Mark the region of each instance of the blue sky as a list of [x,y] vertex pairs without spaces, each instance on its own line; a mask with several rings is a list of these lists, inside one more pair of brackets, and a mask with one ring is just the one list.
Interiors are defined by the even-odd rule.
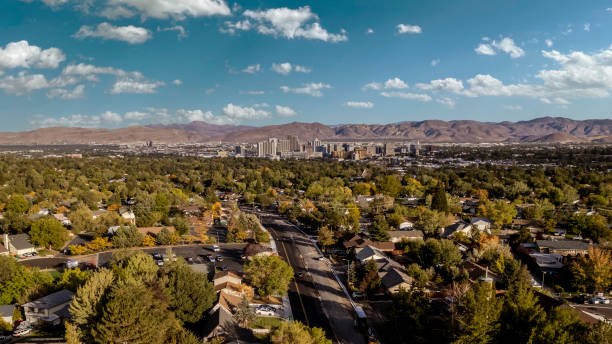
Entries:
[[0,4],[0,131],[28,130],[47,126],[69,126],[113,128],[150,123],[184,123],[195,119],[215,123],[262,125],[291,122],[354,123],[385,123],[431,119],[451,120],[514,121],[544,116],[563,116],[577,119],[612,118],[612,1],[505,1],[483,0],[449,1],[384,1],[327,1],[123,0],[4,0]]

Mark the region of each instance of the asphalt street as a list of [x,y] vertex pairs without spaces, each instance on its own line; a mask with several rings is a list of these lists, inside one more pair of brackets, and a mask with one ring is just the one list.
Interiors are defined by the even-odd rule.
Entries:
[[354,312],[351,304],[333,276],[328,265],[318,259],[320,255],[309,238],[295,228],[295,226],[277,215],[261,215],[262,224],[269,229],[276,240],[279,253],[294,269],[296,273],[303,272],[302,277],[297,277],[289,292],[289,296],[295,319],[310,325],[323,328],[335,342],[357,344],[366,343],[365,337],[354,327]]

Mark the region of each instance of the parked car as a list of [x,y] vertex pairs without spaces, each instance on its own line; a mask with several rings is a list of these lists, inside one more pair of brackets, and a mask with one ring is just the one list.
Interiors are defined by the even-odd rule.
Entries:
[[208,258],[210,262],[215,262],[215,257],[211,254],[207,254],[207,258]]
[[217,261],[221,262],[225,259],[220,255],[217,255],[216,258]]
[[597,300],[598,298],[600,304],[610,304],[610,300],[604,297],[597,297]]
[[600,298],[598,297],[593,297],[589,299],[589,302],[592,304],[600,304],[601,302]]
[[161,267],[162,266],[164,265],[164,261],[162,260],[157,260],[157,265]]
[[275,310],[258,308],[257,310],[256,308],[256,314],[267,316],[275,316],[276,314]]
[[13,332],[13,336],[20,337],[20,336],[24,336],[31,333],[32,332],[32,328],[26,327],[27,328],[17,329],[17,330]]
[[155,260],[159,260],[163,258],[161,256],[158,252],[154,252],[152,255],[152,256]]
[[353,299],[360,299],[364,298],[365,295],[363,293],[356,291],[354,292],[353,292],[351,296],[352,296]]
[[218,252],[220,251],[220,247],[217,245],[213,245],[213,247],[212,247],[214,252]]
[[302,271],[298,271],[300,272],[296,272],[296,274],[295,274],[297,278],[302,278],[304,274]]
[[229,269],[228,266],[221,266],[220,269],[222,271],[227,271]]

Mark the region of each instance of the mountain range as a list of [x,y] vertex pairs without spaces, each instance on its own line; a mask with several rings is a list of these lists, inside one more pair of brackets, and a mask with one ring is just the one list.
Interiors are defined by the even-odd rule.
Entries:
[[210,143],[214,142],[235,143],[252,143],[272,137],[283,138],[289,135],[296,135],[301,140],[311,140],[317,138],[322,140],[353,141],[418,140],[422,143],[468,143],[499,142],[589,142],[612,143],[612,119],[592,120],[575,120],[558,117],[543,117],[527,121],[494,123],[465,120],[444,121],[438,120],[430,120],[394,123],[390,124],[346,124],[330,126],[319,123],[303,123],[297,122],[259,127],[230,125],[218,125],[202,122],[193,122],[185,124],[134,126],[117,129],[99,129],[64,127],[53,127],[21,132],[0,132],[0,145],[67,144],[119,144],[152,142],[173,144],[182,143]]

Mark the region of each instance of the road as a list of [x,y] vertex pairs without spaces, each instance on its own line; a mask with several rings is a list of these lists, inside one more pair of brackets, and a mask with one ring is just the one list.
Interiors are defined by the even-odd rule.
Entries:
[[303,276],[298,278],[291,286],[289,296],[295,319],[301,321],[310,326],[322,327],[335,342],[357,344],[366,344],[365,337],[354,326],[354,312],[350,302],[334,277],[329,267],[325,262],[317,260],[320,255],[309,238],[299,231],[295,226],[279,216],[267,214],[259,214],[263,225],[270,230],[277,243],[279,253],[293,268],[297,272],[303,272]]

